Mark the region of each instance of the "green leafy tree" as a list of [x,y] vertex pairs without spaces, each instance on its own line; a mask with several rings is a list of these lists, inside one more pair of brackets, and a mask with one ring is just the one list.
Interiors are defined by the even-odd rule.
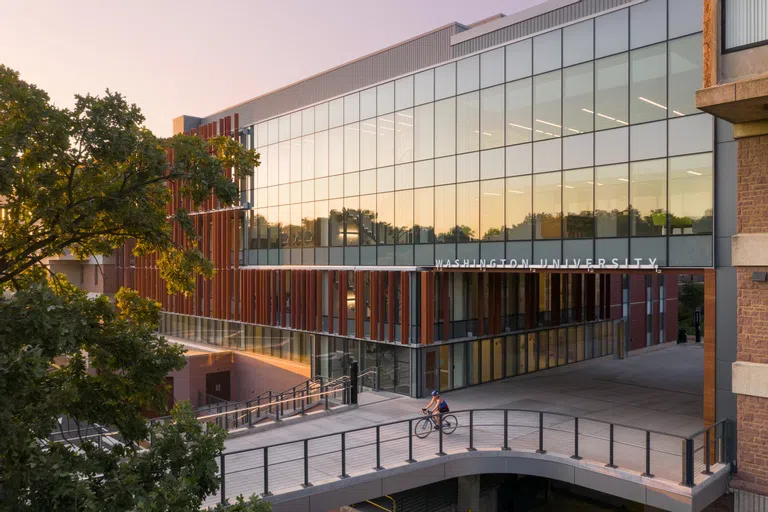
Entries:
[[[107,91],[103,97],[78,96],[73,109],[57,109],[42,90],[21,80],[16,72],[0,65],[0,288],[14,293],[0,296],[0,510],[63,511],[162,511],[195,510],[218,488],[216,457],[222,450],[225,433],[215,428],[202,429],[187,403],[173,409],[174,422],[150,427],[142,412],[164,409],[168,393],[163,381],[168,373],[185,365],[181,348],[154,334],[160,318],[159,305],[125,289],[118,291],[115,304],[104,297],[90,298],[59,275],[49,275],[45,260],[68,252],[78,256],[108,254],[131,239],[136,240],[135,254],[155,253],[170,292],[190,293],[197,275],[212,276],[212,265],[191,245],[172,239],[172,222],[180,223],[188,241],[197,240],[188,212],[181,207],[168,219],[169,183],[178,183],[195,207],[212,195],[224,206],[233,205],[238,197],[237,187],[223,172],[232,168],[235,181],[249,174],[258,163],[258,154],[223,136],[207,141],[182,135],[161,141],[144,127],[141,111],[118,94]],[[108,426],[120,443],[99,446],[95,438],[83,435],[92,424]],[[256,500],[242,501],[240,510],[264,510],[268,505]],[[79,426],[74,432],[62,432],[63,418]],[[68,442],[55,441],[52,433],[58,431]]]

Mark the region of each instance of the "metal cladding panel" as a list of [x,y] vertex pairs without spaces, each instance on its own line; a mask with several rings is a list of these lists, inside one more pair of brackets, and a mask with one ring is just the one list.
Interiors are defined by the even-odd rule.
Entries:
[[245,126],[319,102],[451,59],[450,37],[460,30],[460,26],[454,24],[422,36],[307,79],[295,84],[203,118],[201,123],[205,123],[238,113],[240,126]]
[[457,44],[452,47],[452,57],[454,58],[469,54],[507,42],[521,38],[590,16],[627,4],[632,3],[636,0],[583,0],[583,1],[560,8],[500,29]]

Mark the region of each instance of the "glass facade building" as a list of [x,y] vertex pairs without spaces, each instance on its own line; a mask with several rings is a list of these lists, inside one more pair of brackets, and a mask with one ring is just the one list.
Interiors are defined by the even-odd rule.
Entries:
[[[630,282],[625,274],[578,271],[511,272],[470,269],[435,270],[443,262],[590,260],[654,262],[665,269],[713,266],[715,156],[713,119],[695,108],[695,92],[701,85],[702,38],[693,0],[654,0],[633,4],[587,0],[568,10],[568,23],[540,13],[536,30],[522,22],[468,28],[456,25],[428,66],[401,73],[385,71],[380,54],[397,61],[396,48],[406,51],[410,42],[361,59],[359,77],[351,64],[337,69],[340,78],[321,87],[308,80],[231,109],[246,121],[232,133],[262,156],[253,176],[240,181],[241,205],[231,216],[236,243],[227,248],[224,268],[235,284],[217,311],[213,295],[203,295],[181,309],[171,300],[160,331],[181,337],[312,365],[314,374],[332,377],[345,372],[352,358],[364,369],[376,367],[382,388],[419,397],[430,389],[455,389],[624,351],[624,340],[651,345],[676,336],[676,291],[658,274],[641,283],[650,314],[639,335],[630,334]],[[261,103],[288,97],[301,106],[271,115],[258,114]]]

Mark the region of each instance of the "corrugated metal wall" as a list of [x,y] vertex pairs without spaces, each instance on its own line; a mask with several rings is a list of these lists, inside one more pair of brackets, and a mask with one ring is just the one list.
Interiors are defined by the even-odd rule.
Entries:
[[726,50],[754,44],[768,40],[768,2],[764,0],[724,0],[725,39],[724,43]]
[[497,45],[532,34],[588,16],[632,2],[634,0],[583,0],[580,2],[563,7],[515,24],[458,44],[453,47],[453,58],[458,57],[479,51]]
[[436,31],[360,60],[348,64],[264,96],[207,117],[202,120],[203,124],[238,112],[240,116],[240,126],[244,126],[361,88],[447,60],[451,59],[450,37],[461,29],[457,24]]

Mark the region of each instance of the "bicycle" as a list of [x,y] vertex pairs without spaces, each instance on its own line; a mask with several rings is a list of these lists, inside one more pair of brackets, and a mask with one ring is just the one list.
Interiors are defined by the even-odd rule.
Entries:
[[[437,423],[432,413],[428,413],[426,410],[422,410],[423,414],[427,415],[427,417],[417,421],[414,427],[414,433],[419,439],[423,439],[427,437],[437,425]],[[450,435],[455,431],[458,425],[458,420],[453,414],[442,414],[441,419],[441,429],[445,435]]]

